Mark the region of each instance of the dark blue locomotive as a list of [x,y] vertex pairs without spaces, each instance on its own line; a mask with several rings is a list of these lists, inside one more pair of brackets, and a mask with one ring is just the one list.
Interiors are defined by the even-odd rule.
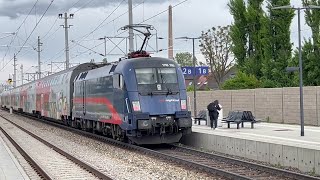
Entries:
[[112,137],[116,139],[138,144],[149,144],[172,143],[178,142],[183,134],[190,133],[192,124],[190,112],[187,109],[187,96],[186,89],[182,72],[178,64],[171,60],[162,58],[150,57],[123,60],[117,63],[80,73],[74,80],[74,85],[72,117],[70,124],[75,127],[96,131]]

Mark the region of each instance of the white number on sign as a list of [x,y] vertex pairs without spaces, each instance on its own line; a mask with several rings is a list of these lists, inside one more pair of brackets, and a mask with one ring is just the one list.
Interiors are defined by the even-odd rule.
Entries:
[[203,74],[207,74],[207,70],[205,69],[203,69]]
[[182,68],[183,73],[184,75],[187,74],[187,69],[186,68]]

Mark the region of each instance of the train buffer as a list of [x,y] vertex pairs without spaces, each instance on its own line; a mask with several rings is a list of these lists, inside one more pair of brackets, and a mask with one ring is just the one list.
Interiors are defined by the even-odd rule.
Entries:
[[239,129],[239,127],[240,123],[242,128],[244,127],[244,123],[249,122],[247,123],[251,123],[251,127],[253,130],[254,126],[254,123],[262,122],[261,121],[260,119],[256,119],[253,115],[251,111],[230,111],[227,117],[223,118],[222,121],[223,123],[227,123],[228,124],[228,128],[230,128],[230,123],[236,123],[237,125],[237,129]]
[[207,111],[205,110],[201,110],[201,112],[200,110],[198,114],[195,118],[194,116],[194,123],[196,124],[198,120],[198,125],[200,125],[200,121],[205,121],[205,122],[207,126]]

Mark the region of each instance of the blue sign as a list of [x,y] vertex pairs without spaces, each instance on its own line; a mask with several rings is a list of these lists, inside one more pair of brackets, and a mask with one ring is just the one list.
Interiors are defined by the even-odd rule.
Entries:
[[194,74],[194,67],[181,67],[183,74],[189,76],[193,76]]
[[194,68],[196,69],[196,75],[208,75],[209,73],[209,67],[207,66],[200,66],[202,67],[198,67]]
[[209,67],[207,66],[201,66],[199,67],[181,67],[182,71],[185,76],[193,76],[194,74],[195,71],[195,75],[208,75],[209,73]]

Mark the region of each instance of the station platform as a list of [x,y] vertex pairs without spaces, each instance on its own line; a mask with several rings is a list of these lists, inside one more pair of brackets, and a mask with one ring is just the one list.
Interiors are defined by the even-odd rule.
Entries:
[[22,168],[19,163],[11,152],[7,145],[6,144],[3,140],[1,136],[0,137],[0,180],[29,180],[28,176],[27,175]]
[[237,129],[235,124],[231,124],[231,129],[227,128],[227,124],[224,124],[220,127],[214,130],[205,125],[193,125],[192,130],[192,134],[183,137],[181,141],[183,144],[212,151],[243,157],[250,159],[268,163],[278,166],[292,167],[308,173],[320,175],[320,127],[315,127],[305,126],[305,136],[301,137],[300,134],[300,125],[275,124],[273,123],[256,123],[253,130],[250,123],[245,123],[243,128]]

